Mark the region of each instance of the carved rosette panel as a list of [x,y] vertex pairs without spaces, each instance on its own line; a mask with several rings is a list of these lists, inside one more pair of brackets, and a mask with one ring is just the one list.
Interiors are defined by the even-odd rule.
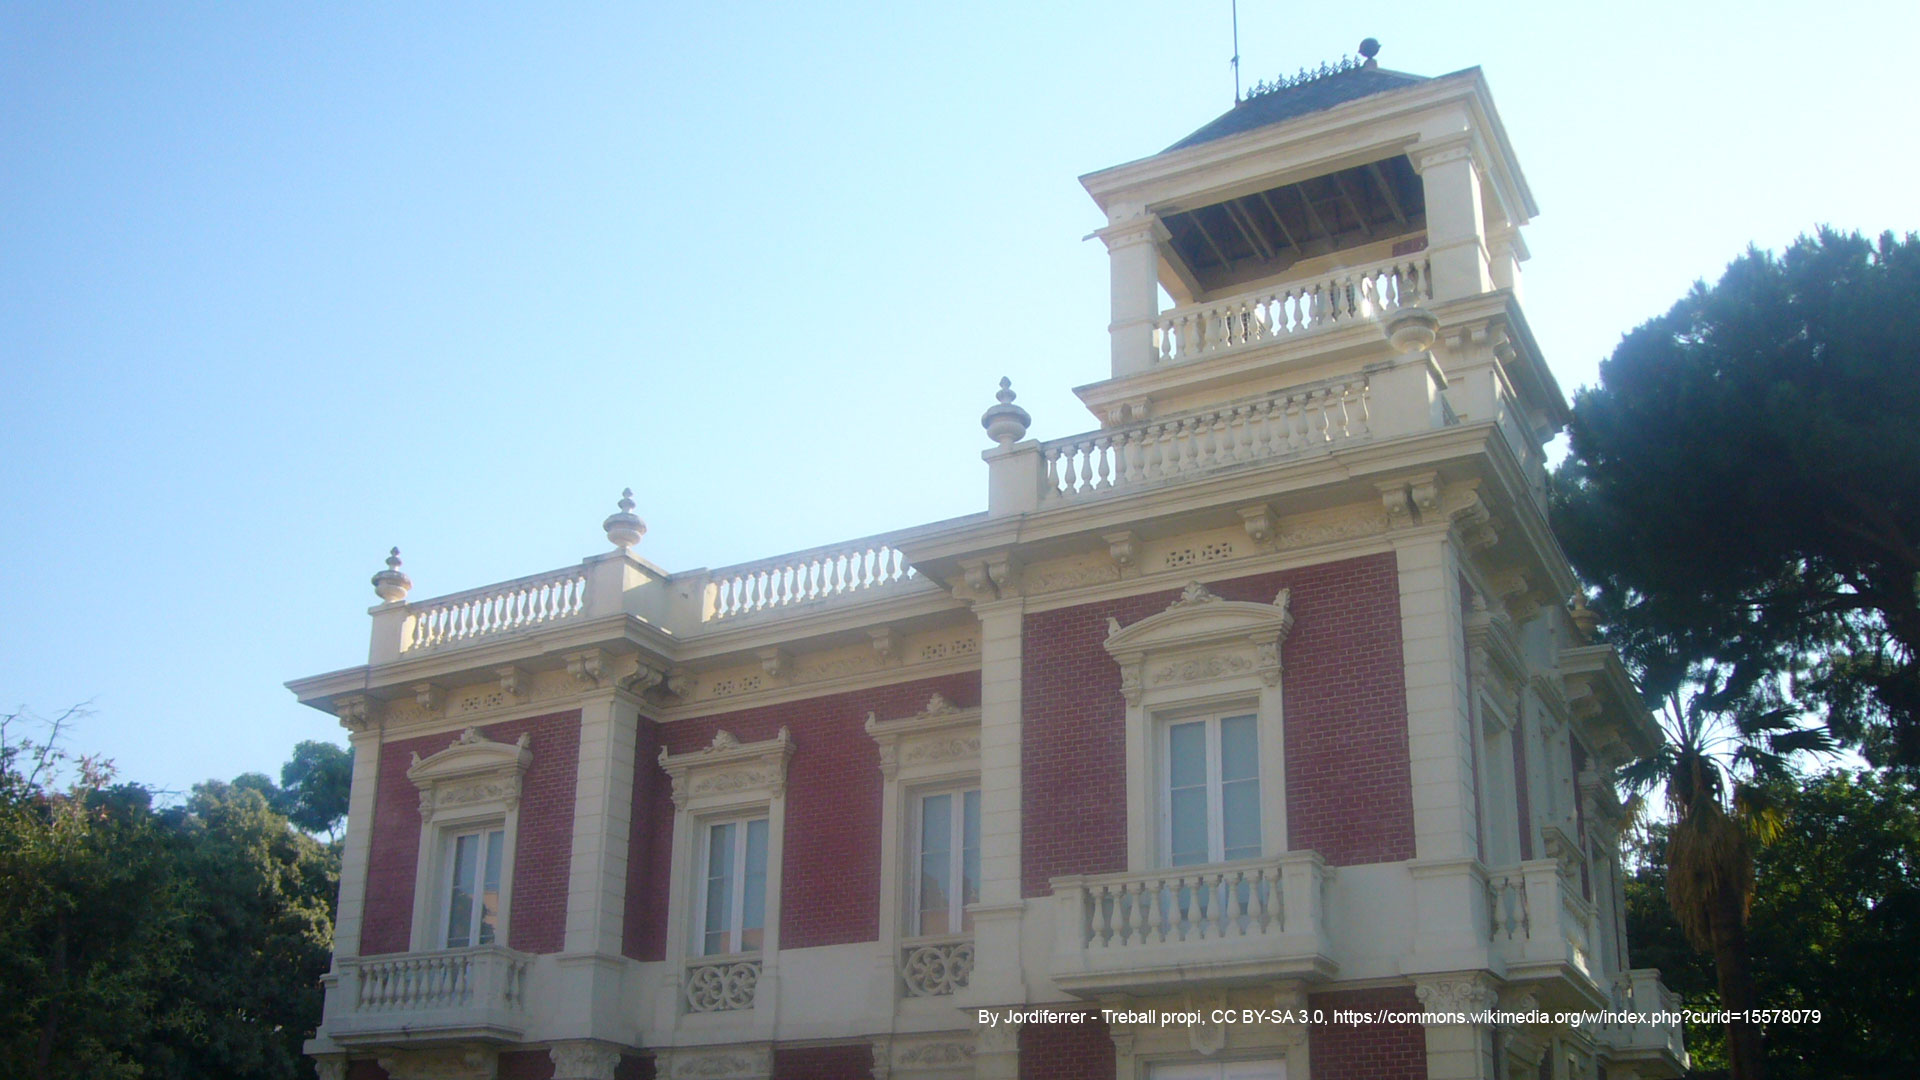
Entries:
[[974,963],[974,945],[969,941],[908,945],[903,948],[901,972],[910,996],[922,997],[950,995],[967,986]]
[[690,1012],[705,1013],[753,1009],[761,967],[759,960],[704,964],[690,964],[685,975],[685,998]]

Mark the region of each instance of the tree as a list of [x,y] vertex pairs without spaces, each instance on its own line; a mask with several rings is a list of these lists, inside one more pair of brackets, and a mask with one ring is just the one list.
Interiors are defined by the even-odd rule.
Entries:
[[58,746],[61,723],[75,715],[74,709],[51,723],[51,734],[37,742],[18,737],[18,728],[31,718],[23,711],[0,718],[0,987],[0,1075],[47,1079],[72,1076],[139,1077],[148,1041],[178,1022],[173,1004],[163,990],[185,964],[183,885],[167,834],[157,824],[144,788],[113,785],[111,768],[88,758],[74,764],[71,782],[58,786],[70,763]]
[[1826,704],[1830,724],[1875,762],[1920,765],[1920,238],[1883,235],[1877,243],[1824,230],[1777,256],[1753,249],[1732,264],[1716,286],[1698,285],[1669,312],[1628,334],[1601,368],[1601,384],[1576,394],[1568,457],[1556,475],[1554,517],[1577,569],[1645,607],[1686,653],[1742,668],[1796,668],[1797,690]]
[[[1791,826],[1756,855],[1757,884],[1749,923],[1757,991],[1766,1007],[1821,1010],[1820,1023],[1778,1024],[1768,1031],[1767,1065],[1777,1080],[1853,1080],[1920,1073],[1920,1050],[1907,1035],[1920,1000],[1920,984],[1912,976],[1913,957],[1920,956],[1920,789],[1907,777],[1835,771],[1802,782],[1768,783],[1767,788]],[[1628,894],[1628,923],[1637,962],[1657,964],[1671,988],[1690,1004],[1707,1007],[1714,983],[1712,968],[1697,961],[1663,899],[1665,825],[1650,828]],[[1716,1031],[1695,1029],[1688,1033],[1697,1071],[1724,1064],[1725,1045]]]
[[313,833],[327,833],[330,837],[347,815],[353,768],[353,753],[332,743],[308,740],[298,744],[281,772],[282,795],[277,807],[295,826]]

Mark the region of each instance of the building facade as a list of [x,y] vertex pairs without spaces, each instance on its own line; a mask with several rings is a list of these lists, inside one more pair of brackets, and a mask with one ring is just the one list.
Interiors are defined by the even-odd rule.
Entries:
[[1671,1007],[1656,973],[1629,965],[1614,770],[1660,738],[1610,648],[1589,643],[1571,572],[1546,523],[1544,449],[1567,410],[1522,316],[1520,266],[1533,200],[1478,69],[1420,79],[1365,60],[1270,85],[1166,152],[1082,178],[1103,213],[1112,274],[1111,373],[1077,391],[1100,425],[1082,436],[1036,442],[1006,380],[986,416],[984,512],[736,567],[668,572],[635,554],[644,529],[629,497],[604,524],[613,549],[560,570],[420,602],[394,557],[378,576],[368,664],[291,683],[300,700],[339,717],[356,749],[335,948],[314,1055],[324,1078],[984,1078],[1554,1080],[1676,1076],[1685,1066],[1677,1021],[1555,1023],[1552,1013]]

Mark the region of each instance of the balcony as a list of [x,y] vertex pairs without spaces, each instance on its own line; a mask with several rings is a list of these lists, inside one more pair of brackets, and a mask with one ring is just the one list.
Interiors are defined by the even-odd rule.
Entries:
[[1207,359],[1267,345],[1295,341],[1309,335],[1351,323],[1375,321],[1400,307],[1417,305],[1433,297],[1430,263],[1422,254],[1323,273],[1313,278],[1286,282],[1208,302],[1174,308],[1160,314],[1154,323],[1152,364],[1156,367]]
[[1299,851],[1275,858],[1199,867],[1053,879],[1057,921],[1053,977],[1062,990],[1087,997],[1110,993],[1140,993],[1196,983],[1224,986],[1281,978],[1326,979],[1336,974],[1326,927],[1324,894],[1332,873],[1316,853]]
[[532,957],[498,946],[485,947],[373,957],[339,957],[336,992],[344,1007],[328,1009],[326,1033],[343,1045],[425,1044],[461,1041],[518,1042],[525,1030],[526,984]]
[[1576,875],[1558,858],[1535,859],[1490,872],[1487,887],[1493,953],[1504,960],[1509,978],[1528,975],[1554,976],[1576,971],[1590,982],[1595,981],[1594,951],[1596,914],[1592,905],[1580,896]]
[[1612,987],[1611,1011],[1620,1015],[1631,1015],[1643,1023],[1609,1023],[1602,1028],[1602,1037],[1613,1049],[1615,1059],[1657,1066],[1653,1072],[1677,1077],[1689,1068],[1689,1060],[1685,1049],[1679,999],[1661,982],[1657,969],[1635,969],[1617,974]]

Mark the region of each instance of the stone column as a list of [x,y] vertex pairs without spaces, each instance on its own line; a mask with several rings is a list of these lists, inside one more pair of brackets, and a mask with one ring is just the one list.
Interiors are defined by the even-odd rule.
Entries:
[[1128,216],[1112,218],[1110,225],[1096,233],[1108,249],[1110,257],[1111,297],[1111,340],[1112,376],[1118,378],[1148,370],[1154,358],[1153,325],[1158,313],[1158,244],[1170,239],[1166,228],[1152,215],[1140,210]]
[[337,913],[334,936],[335,958],[358,956],[365,908],[365,892],[380,753],[380,722],[370,714],[378,705],[358,696],[335,701],[335,709],[342,725],[348,730],[353,760],[346,834],[343,845]]
[[619,1010],[632,796],[639,701],[623,690],[610,687],[587,695],[582,701],[564,945],[559,964],[563,996],[577,1003],[592,1002],[592,1009],[565,1010],[568,1033],[609,1035],[627,1025]]
[[977,962],[971,980],[969,996],[988,1004],[1012,1004],[1025,1001],[1020,935],[1022,908],[1022,734],[1021,665],[1024,601],[1018,597],[977,603],[974,610],[981,623],[981,712],[980,721],[981,815],[981,901],[973,908]]
[[1487,249],[1480,176],[1474,160],[1471,134],[1462,132],[1435,139],[1422,139],[1409,153],[1424,186],[1434,303],[1487,293],[1493,286]]
[[[1428,1080],[1499,1080],[1492,1052],[1492,1026],[1486,1022],[1431,1023],[1424,1026],[1427,1052],[1426,1073]],[[1498,997],[1489,978],[1478,973],[1460,973],[1418,981],[1414,990],[1426,1012],[1456,1014],[1466,1019],[1495,1009]]]

